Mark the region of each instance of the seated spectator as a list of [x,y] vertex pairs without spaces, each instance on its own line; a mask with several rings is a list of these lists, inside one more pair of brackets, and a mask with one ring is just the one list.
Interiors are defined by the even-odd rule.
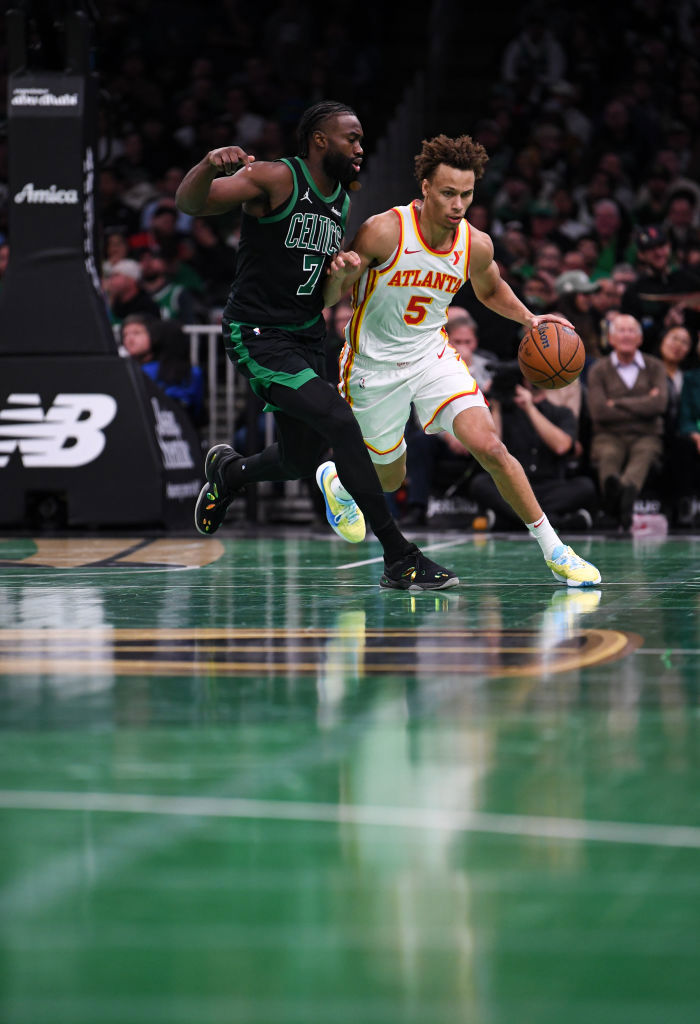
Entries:
[[[478,327],[476,322],[469,312],[465,310],[459,310],[453,317],[448,316],[448,321],[445,329],[448,337],[449,344],[456,350],[460,357],[467,365],[482,392],[488,395],[493,375],[490,366],[498,361],[496,354],[480,347]],[[460,307],[449,307],[457,311]]]
[[[146,227],[129,238],[129,243],[134,251],[151,247],[158,247],[168,251],[177,251],[184,254],[183,244],[188,234],[180,230],[178,226],[179,213],[173,199],[167,198],[161,198],[153,207]],[[191,227],[192,218],[189,218]]]
[[586,352],[587,360],[591,361],[601,356],[601,346],[599,319],[591,310],[590,296],[600,289],[600,282],[592,281],[584,270],[571,270],[563,273],[556,278],[554,283],[557,300],[557,310],[569,319],[582,339]]
[[532,200],[532,193],[529,184],[522,175],[514,171],[507,174],[492,203],[492,212],[493,218],[492,229],[495,236],[499,236],[510,222],[517,222],[524,223],[528,217],[528,213]]
[[698,234],[698,197],[695,192],[685,189],[681,189],[672,193],[669,199],[667,211],[663,223],[671,246],[673,262],[678,263],[681,253],[690,241],[695,239]]
[[[678,443],[673,450],[672,475],[675,485],[675,497],[679,499],[685,496],[700,498],[700,366],[685,371],[680,401],[677,427]],[[700,340],[697,346],[697,356],[700,361]],[[700,516],[696,516],[695,526],[700,526]]]
[[114,229],[106,233],[104,245],[105,259],[103,263],[103,272],[108,273],[110,268],[120,261],[131,257],[131,251],[128,240],[127,234],[122,230]]
[[626,530],[631,526],[635,500],[643,488],[653,466],[660,463],[663,453],[664,419],[668,398],[666,374],[663,364],[658,358],[640,353],[643,335],[641,325],[633,316],[619,314],[610,325],[609,340],[612,351],[610,355],[596,361],[587,375],[586,401],[591,423],[590,462],[596,472],[606,511]]
[[530,310],[538,316],[554,310],[557,298],[554,282],[554,277],[544,271],[538,271],[526,279],[523,286],[524,296],[524,301]]
[[103,268],[103,287],[107,300],[108,313],[112,324],[121,324],[131,313],[146,313],[157,319],[161,316],[158,305],[141,286],[141,268],[138,262],[132,259],[123,259],[115,263]]
[[622,297],[621,310],[635,317],[643,326],[643,350],[650,353],[658,348],[664,328],[673,325],[683,325],[694,335],[700,328],[700,313],[680,301],[685,294],[700,291],[700,276],[684,268],[674,269],[671,261],[672,255],[667,233],[662,226],[640,228],[636,238],[638,279],[627,287]]
[[571,248],[580,237],[588,232],[590,226],[577,219],[574,201],[570,189],[563,187],[559,187],[554,192],[551,198],[551,203],[555,210],[556,224],[556,237],[565,252],[571,251]]
[[[512,455],[520,461],[536,496],[555,529],[584,530],[593,526],[593,512],[597,510],[597,496],[594,482],[589,476],[568,474],[568,468],[577,437],[577,423],[573,412],[565,406],[552,403],[547,392],[522,379],[514,386],[511,399],[490,401],[491,410],[502,438]],[[470,496],[486,513],[491,526],[509,528],[519,522],[510,506],[501,496],[491,476],[483,472],[476,472],[469,489]]]
[[671,173],[663,164],[655,162],[638,190],[633,211],[635,222],[641,227],[657,225],[662,223],[667,211]]
[[123,182],[120,175],[112,166],[102,166],[99,171],[98,182],[98,201],[100,217],[105,235],[115,230],[127,237],[135,230],[138,223],[138,213],[124,202],[123,197],[125,191]]
[[611,278],[617,290],[620,303],[626,287],[633,282],[637,280],[638,275],[632,263],[625,262],[615,265],[612,272]]
[[537,252],[534,269],[536,273],[543,272],[555,279],[562,271],[562,251],[559,245],[554,242],[546,242],[541,246]]
[[501,65],[501,79],[530,103],[538,103],[542,101],[553,83],[566,77],[567,56],[564,48],[550,27],[542,11],[530,8],[527,12],[523,27],[508,42],[503,53]]
[[663,363],[666,371],[669,394],[669,400],[667,416],[669,429],[675,432],[684,378],[684,371],[687,367],[687,361],[692,349],[692,342],[690,334],[683,326],[674,326],[667,329],[662,337],[657,354]]
[[175,321],[164,321],[146,314],[135,313],[126,317],[121,327],[121,354],[133,358],[160,389],[184,408],[195,426],[200,426],[204,418],[204,379],[201,367],[191,365],[189,338]]
[[153,328],[153,357],[142,364],[144,371],[166,394],[180,405],[189,416],[196,427],[201,426],[204,420],[204,377],[200,367],[192,365],[190,355],[190,340],[177,322],[171,320],[156,322]]
[[195,273],[203,283],[203,290],[200,294],[201,300],[208,307],[221,308],[225,305],[234,275],[237,261],[237,249],[223,240],[218,233],[218,225],[214,221],[220,218],[194,218],[191,237],[188,246],[187,264]]
[[184,285],[177,283],[173,280],[165,254],[157,247],[142,250],[140,261],[142,275],[141,279],[143,288],[157,304],[160,310],[160,315],[163,320],[176,319],[181,325],[192,324],[201,320],[199,306],[194,296]]
[[[148,231],[151,226],[153,215],[157,209],[164,201],[167,206],[168,200],[173,200],[180,184],[186,172],[180,166],[173,166],[166,169],[163,174],[155,183],[159,193],[144,205],[140,214],[140,227],[142,231]],[[176,232],[181,235],[187,235],[191,231],[193,218],[180,210],[176,210]]]
[[634,248],[629,245],[630,226],[617,202],[611,199],[600,199],[593,206],[593,236],[598,246],[598,256],[591,273],[591,278],[609,277],[615,264],[634,258]]
[[154,342],[155,333],[159,322],[158,318],[145,313],[132,313],[125,317],[121,325],[120,332],[121,341],[120,354],[124,356],[129,356],[142,366],[155,359]]

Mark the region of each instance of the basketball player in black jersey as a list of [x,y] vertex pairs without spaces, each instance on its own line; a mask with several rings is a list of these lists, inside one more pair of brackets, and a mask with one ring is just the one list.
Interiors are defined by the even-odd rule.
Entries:
[[[228,356],[275,415],[277,442],[256,455],[244,458],[224,443],[210,448],[205,461],[206,481],[195,507],[195,526],[201,534],[212,535],[223,521],[227,507],[247,483],[299,479],[316,474],[325,497],[328,521],[337,533],[353,543],[365,538],[365,516],[384,550],[384,571],[379,586],[398,589],[443,589],[458,584],[457,576],[427,558],[403,536],[390,514],[383,492],[351,408],[324,377],[323,284],[332,258],[340,251],[349,209],[348,188],[357,177],[362,161],[362,127],[354,110],[329,100],[310,107],[301,117],[297,131],[298,157],[256,164],[254,156],[234,145],[213,150],[187,173],[175,196],[179,210],[194,216],[216,215],[242,206],[242,221],[237,270],[223,317],[224,342]],[[317,465],[327,449],[332,448],[337,474]]]

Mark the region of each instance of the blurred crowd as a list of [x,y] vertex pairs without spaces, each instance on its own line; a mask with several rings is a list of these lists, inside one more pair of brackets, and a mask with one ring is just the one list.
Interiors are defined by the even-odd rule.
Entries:
[[[467,284],[455,298],[454,317],[464,314],[460,328],[450,323],[450,341],[460,348],[497,415],[507,447],[521,460],[545,511],[561,528],[634,528],[636,515],[651,510],[673,526],[700,525],[700,3],[690,0],[669,6],[657,0],[638,0],[628,6],[565,12],[549,4],[531,4],[501,51],[499,70],[471,133],[491,156],[467,219],[491,235],[501,274],[535,314],[561,313],[573,323],[585,344],[586,363],[579,381],[564,390],[544,392],[527,386],[514,363],[523,329],[482,307]],[[464,494],[479,506],[478,524],[507,528],[515,521],[489,479],[452,438],[425,438],[410,424],[414,450],[403,500],[404,518],[425,523],[431,498]]]
[[[501,274],[535,313],[561,312],[572,321],[584,342],[588,359],[580,381],[568,390],[523,398],[521,381],[510,381],[495,402],[504,405],[504,433],[513,408],[531,424],[530,405],[567,412],[559,426],[571,441],[546,470],[568,481],[584,476],[591,484],[576,507],[563,512],[579,522],[615,522],[628,529],[635,502],[650,489],[661,496],[673,521],[684,498],[673,475],[682,466],[684,491],[700,493],[700,369],[700,0],[634,0],[617,8],[599,2],[568,10],[544,0],[521,7],[508,37],[501,36],[487,94],[478,97],[479,114],[463,127],[485,146],[490,158],[467,219],[492,236]],[[369,166],[383,106],[375,98],[393,77],[381,50],[392,22],[378,4],[357,20],[311,2],[272,0],[257,6],[254,20],[238,0],[220,0],[202,12],[187,0],[101,0],[96,25],[96,63],[100,72],[99,211],[103,249],[103,285],[110,318],[117,332],[134,316],[144,318],[160,355],[170,345],[166,365],[182,366],[183,338],[152,330],[154,319],[178,324],[217,323],[235,268],[239,224],[237,214],[210,219],[188,217],[175,208],[174,195],[185,172],[211,148],[238,143],[264,160],[295,151],[294,128],[303,109],[320,98],[338,98],[355,106],[366,128]],[[640,331],[625,388],[649,385],[656,359],[665,369],[665,408],[650,414],[655,439],[642,474],[628,450],[616,471],[601,469],[598,446],[599,410],[589,393],[595,365],[610,359],[616,344],[614,324],[619,315],[631,315]],[[466,314],[474,373],[484,389],[504,386],[522,331],[478,304],[468,283],[455,298],[456,312]],[[503,510],[488,504],[464,453],[448,452],[457,465],[445,488],[434,472],[449,444],[416,438],[400,512],[422,521],[431,495],[474,485],[487,522],[504,521]],[[0,141],[0,288],[9,257],[6,141]],[[329,352],[339,345],[342,315],[329,315]],[[612,427],[629,433],[629,422]]]

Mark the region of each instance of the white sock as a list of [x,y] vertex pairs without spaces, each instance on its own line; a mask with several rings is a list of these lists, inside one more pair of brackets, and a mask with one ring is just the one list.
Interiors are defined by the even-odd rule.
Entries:
[[536,539],[539,544],[545,559],[550,559],[554,549],[562,543],[556,532],[551,525],[544,513],[535,523],[527,524],[527,528],[531,535]]
[[353,500],[351,495],[344,488],[337,474],[337,469],[336,471],[336,475],[332,478],[330,486],[331,491],[338,500],[342,502],[349,502]]

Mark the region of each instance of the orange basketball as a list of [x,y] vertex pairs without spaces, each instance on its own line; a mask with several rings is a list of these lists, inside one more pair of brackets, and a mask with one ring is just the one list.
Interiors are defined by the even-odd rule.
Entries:
[[552,321],[545,321],[532,328],[523,336],[518,349],[518,362],[523,376],[534,385],[546,389],[557,389],[562,388],[573,382],[581,373],[585,360],[585,350],[582,340],[574,330],[560,323]]

